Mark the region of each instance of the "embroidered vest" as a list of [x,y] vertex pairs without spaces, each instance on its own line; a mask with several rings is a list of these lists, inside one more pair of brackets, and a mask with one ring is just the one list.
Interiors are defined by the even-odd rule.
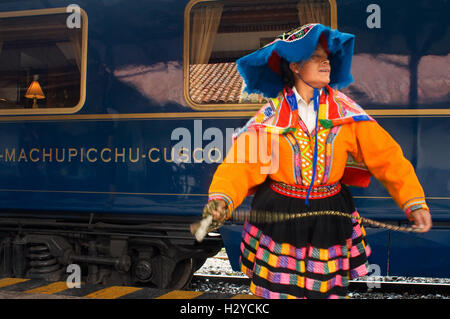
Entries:
[[[282,93],[277,98],[273,98],[266,104],[247,122],[245,126],[236,133],[234,139],[247,130],[263,130],[267,132],[284,135],[291,132],[296,133],[298,124],[305,131],[304,124],[299,117],[295,94],[290,88],[285,88]],[[328,86],[321,92],[318,117],[319,124],[326,129],[331,129],[331,133],[336,133],[339,126],[360,121],[375,121],[359,105],[344,94]],[[363,162],[358,162],[349,154],[341,181],[343,184],[361,187],[368,187],[370,183],[371,174]],[[327,173],[326,166],[331,159],[324,159],[323,167],[319,167],[319,170],[323,168],[323,171],[319,171],[319,178],[325,178]],[[317,134],[318,128],[317,126],[311,134]],[[305,179],[308,183],[308,176],[303,176],[298,178]]]

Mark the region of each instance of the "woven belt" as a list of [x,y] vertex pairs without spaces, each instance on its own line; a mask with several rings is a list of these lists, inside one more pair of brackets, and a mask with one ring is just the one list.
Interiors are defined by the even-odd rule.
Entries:
[[[271,181],[270,188],[276,192],[286,196],[305,199],[306,197],[309,186],[293,185],[280,182],[276,181]],[[338,182],[333,184],[327,185],[321,185],[312,187],[311,192],[308,198],[315,199],[319,199],[329,197],[334,195],[338,193],[341,189],[341,184]]]

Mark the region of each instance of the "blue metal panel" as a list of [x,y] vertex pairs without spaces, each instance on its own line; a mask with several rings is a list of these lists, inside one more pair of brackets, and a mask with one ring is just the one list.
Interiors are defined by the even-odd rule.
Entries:
[[[194,155],[190,152],[186,163],[173,163],[172,147],[180,141],[171,139],[171,134],[176,128],[183,127],[188,134],[185,141],[193,147],[195,130],[200,130],[200,135],[209,127],[219,126],[213,121],[204,119],[202,128],[195,128],[192,120],[174,120],[101,121],[32,122],[26,124],[4,123],[0,128],[0,172],[3,177],[0,181],[0,202],[2,208],[65,210],[126,212],[133,213],[151,213],[200,214],[202,207],[206,201],[208,187],[217,164],[194,161],[202,158],[201,151]],[[219,127],[224,132],[227,125],[236,125],[236,120],[230,121],[222,120]],[[210,141],[202,141],[201,147],[205,147]],[[69,149],[73,150],[74,157],[69,156]],[[226,150],[221,150],[222,156]]]
[[390,266],[389,275],[413,276],[436,277],[450,277],[450,230],[446,229],[435,229],[423,234],[409,233],[392,232],[391,237],[390,260]]
[[241,234],[243,229],[242,225],[232,224],[234,225],[225,225],[220,228],[220,231],[229,260],[231,266],[234,271],[240,271],[240,263],[239,263],[241,251],[240,252]]
[[[95,1],[78,2],[89,15],[87,100],[80,114],[179,112],[194,112],[184,103],[182,95],[183,26],[185,1],[170,1],[170,10],[166,1],[151,1],[145,2],[117,0],[112,4]],[[77,161],[58,163],[38,162],[4,163],[0,168],[3,177],[0,187],[4,191],[0,198],[0,208],[63,209],[87,211],[134,212],[168,212],[191,214],[200,214],[211,178],[217,165],[201,163],[176,165],[162,161],[157,163],[140,160],[136,163],[124,162],[112,163]],[[186,127],[192,132],[193,120],[164,119],[160,120],[91,120],[87,121],[21,122],[2,123],[0,145],[2,149],[15,147],[18,153],[22,147],[29,152],[31,148],[72,148],[82,149],[122,148],[135,150],[139,147],[144,154],[152,147],[169,150],[174,143],[170,141],[170,134],[175,127]],[[400,118],[392,119],[378,118],[379,123],[394,136],[416,168],[429,200],[435,218],[449,219],[450,201],[445,199],[449,191],[449,150],[440,146],[437,136],[444,141],[450,132],[448,118]],[[358,209],[364,217],[404,220],[404,215],[391,199],[382,185],[374,180],[369,189],[353,189]],[[339,24],[343,29],[350,28],[358,38],[356,52],[378,53],[378,47],[372,45],[376,39],[372,33],[368,34],[364,24],[355,23],[352,9],[365,11],[365,2],[359,6],[338,1]],[[40,2],[16,1],[0,5],[0,11],[60,7],[70,4],[74,1],[56,1]],[[244,124],[245,118],[203,120],[204,127],[219,127],[225,133],[225,127],[235,128]],[[383,28],[374,32],[388,38],[393,37],[392,30]],[[157,81],[164,74],[172,80],[162,85]],[[407,48],[397,48],[400,54],[410,54]],[[157,92],[146,89],[154,86],[162,88]],[[442,49],[439,45],[436,54],[441,54]]]
[[389,231],[382,229],[375,228],[365,227],[367,238],[367,242],[371,249],[371,254],[369,257],[369,263],[373,265],[377,265],[380,267],[381,275],[387,275],[388,259],[389,235]]

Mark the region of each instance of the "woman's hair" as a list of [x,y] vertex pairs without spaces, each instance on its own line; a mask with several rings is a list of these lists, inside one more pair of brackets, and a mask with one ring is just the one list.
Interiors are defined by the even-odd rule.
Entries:
[[280,71],[284,86],[287,86],[291,88],[294,87],[295,83],[295,76],[289,66],[289,62],[282,58],[281,57],[280,64]]

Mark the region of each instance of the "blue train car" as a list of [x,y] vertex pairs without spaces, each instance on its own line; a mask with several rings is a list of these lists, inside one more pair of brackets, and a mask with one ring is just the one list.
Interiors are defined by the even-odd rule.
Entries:
[[[447,142],[450,138],[450,28],[447,16],[450,6],[447,0],[426,1],[278,0],[100,0],[31,0],[0,2],[0,271],[3,275],[36,277],[57,280],[63,277],[69,264],[80,264],[89,282],[140,283],[169,288],[183,287],[198,267],[225,244],[233,267],[237,268],[241,225],[229,223],[221,228],[221,236],[209,236],[200,244],[189,233],[189,223],[199,219],[213,173],[231,145],[232,132],[244,124],[264,102],[263,96],[244,94],[244,85],[236,70],[236,59],[266,44],[279,34],[301,24],[317,22],[357,35],[352,71],[355,82],[344,91],[366,109],[401,145],[406,156],[412,163],[424,188],[434,221],[434,228],[426,234],[404,234],[381,229],[366,228],[373,253],[370,260],[381,274],[450,277],[450,151]],[[368,189],[352,189],[361,216],[406,225],[406,218],[380,183],[374,180]],[[242,206],[248,208],[251,197]]]

